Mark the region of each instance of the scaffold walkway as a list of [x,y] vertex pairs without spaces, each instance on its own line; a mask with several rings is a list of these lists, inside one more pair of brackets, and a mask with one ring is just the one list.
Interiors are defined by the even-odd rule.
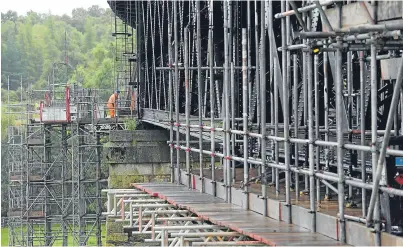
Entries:
[[252,238],[265,244],[272,246],[349,246],[318,233],[314,233],[302,227],[278,221],[254,212],[246,210],[240,207],[210,195],[202,193],[196,190],[189,190],[186,186],[169,183],[133,183],[132,186],[149,194],[160,198],[179,208],[188,210],[205,220],[207,220],[219,226],[223,226]]

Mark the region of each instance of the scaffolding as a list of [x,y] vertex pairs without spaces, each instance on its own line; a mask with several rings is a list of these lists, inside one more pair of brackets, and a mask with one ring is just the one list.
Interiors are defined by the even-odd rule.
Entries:
[[67,125],[35,124],[27,124],[27,165],[26,169],[27,177],[27,210],[24,214],[28,222],[28,227],[27,246],[43,245],[47,246],[52,245],[59,239],[63,245],[67,243],[69,222],[66,217],[68,214],[68,202],[71,198],[68,194],[68,189],[69,171],[69,160],[67,140]]
[[[241,203],[244,207],[270,216],[269,204],[275,199],[284,200],[282,218],[286,223],[299,224],[312,231],[331,236],[344,243],[359,245],[366,241],[378,246],[395,235],[403,234],[403,155],[402,146],[403,104],[401,89],[403,76],[402,49],[402,3],[398,1],[226,1],[108,1],[115,14],[116,58],[116,88],[121,89],[134,81],[138,92],[136,107],[143,123],[168,129],[170,134],[172,181],[222,198],[231,203]],[[97,182],[86,177],[82,170],[94,162],[90,155],[98,145],[90,123],[76,121],[71,130],[73,134],[72,157],[76,166],[72,172],[73,229],[78,243],[83,244],[91,232],[85,225],[99,226],[87,218],[92,214],[83,206],[98,202],[98,196],[86,195],[85,181]],[[321,228],[319,224],[330,217],[336,218],[332,230]],[[346,233],[364,228],[369,240]],[[45,165],[51,162],[47,157],[46,146],[41,146]],[[131,64],[126,58],[134,53],[136,62]],[[52,205],[51,197],[46,192],[42,197]],[[197,153],[199,158],[195,163],[190,153]],[[48,233],[43,240],[52,241],[53,235]],[[350,222],[365,223],[366,228]],[[95,108],[84,110],[93,114]],[[50,226],[45,219],[43,226]]]
[[[100,140],[102,135],[108,134],[108,130],[99,129],[99,120],[103,120],[102,125],[114,123],[106,121],[104,117],[103,103],[99,99],[98,90],[83,89],[75,85],[69,85],[62,79],[53,77],[46,90],[33,90],[28,84],[26,98],[24,97],[21,77],[21,98],[19,103],[10,102],[10,91],[8,91],[7,112],[9,119],[14,119],[16,126],[10,126],[8,130],[9,201],[9,246],[46,246],[59,245],[66,246],[70,243],[77,245],[87,245],[90,237],[95,239],[98,246],[102,245],[101,237],[102,207],[100,190],[105,187],[107,172],[101,168],[101,159],[102,145]],[[57,71],[54,63],[53,76]]]
[[[25,169],[27,156],[26,137],[26,122],[31,113],[30,111],[32,107],[29,102],[25,102],[23,88],[23,80],[21,76],[12,76],[11,79],[14,83],[19,81],[20,86],[16,88],[16,92],[20,92],[20,98],[12,100],[10,94],[10,76],[7,77],[7,98],[6,115],[11,117],[7,117],[8,124],[7,135],[7,154],[8,182],[8,195],[9,211],[8,215],[9,237],[9,241],[10,245],[19,246],[25,246],[27,242],[27,220],[23,215],[26,211],[28,204],[26,196],[27,192],[27,174]],[[13,120],[14,125],[11,125]]]
[[[113,30],[112,34],[115,38],[115,54],[114,69],[116,86],[115,84],[115,90],[120,91],[123,97],[119,97],[117,103],[119,110],[117,115],[128,115],[132,116],[135,109],[135,102],[137,84],[136,77],[136,68],[137,70],[136,62],[137,62],[135,46],[135,39],[136,33],[134,28],[129,24],[133,21],[132,8],[130,1],[123,6],[114,9],[113,24]],[[117,17],[121,15],[121,19]]]
[[[124,230],[134,236],[139,235],[143,237],[136,244],[143,243],[147,245],[161,244],[161,246],[266,246],[261,241],[257,241],[243,233],[235,231],[223,223],[212,223],[209,218],[194,210],[187,210],[185,205],[174,205],[167,202],[170,198],[164,195],[164,189],[169,188],[169,193],[175,192],[179,194],[186,192],[181,198],[185,197],[187,202],[193,202],[202,207],[204,206],[195,202],[203,200],[207,203],[217,202],[210,210],[219,210],[225,209],[233,213],[237,208],[229,208],[220,201],[216,201],[212,200],[211,196],[203,195],[199,193],[189,194],[188,188],[179,185],[176,187],[168,183],[161,183],[159,184],[131,184],[137,189],[108,189],[101,191],[107,194],[108,202],[107,200],[108,209],[103,214],[115,218],[115,222],[123,224]],[[163,190],[158,192],[161,196],[156,197],[154,192],[150,192],[163,188]],[[144,190],[150,191],[146,194]],[[152,185],[148,189],[147,185]]]
[[9,230],[9,244],[13,246],[25,246],[26,236],[25,227],[26,223],[21,215],[26,206],[25,198],[26,190],[25,184],[26,184],[25,178],[26,178],[24,166],[25,149],[24,142],[25,135],[23,126],[9,126],[7,131],[8,135],[8,143],[7,150],[8,164],[7,164],[9,176],[9,202],[8,200],[9,206],[8,222]]
[[[258,193],[265,206],[270,198],[283,198],[286,205],[287,223],[293,223],[292,212],[296,201],[305,201],[310,213],[305,217],[309,230],[318,231],[316,218],[323,205],[333,203],[337,207],[338,239],[347,243],[346,221],[366,222],[369,229],[374,229],[374,244],[379,245],[384,232],[398,235],[403,233],[402,200],[402,166],[400,160],[403,153],[401,144],[402,116],[401,82],[403,74],[401,59],[402,5],[400,1],[303,1],[133,1],[131,10],[134,17],[131,26],[136,27],[138,59],[141,66],[137,75],[139,83],[139,99],[142,121],[160,127],[170,130],[171,159],[174,182],[192,187],[190,176],[196,174],[201,180],[199,189],[203,192],[213,183],[211,194],[223,196],[229,203],[234,199],[233,190],[239,186],[247,194]],[[113,10],[127,6],[128,2],[109,1]],[[190,152],[199,153],[199,161],[196,165],[190,158]],[[161,52],[161,66],[156,63],[155,52]],[[216,161],[221,161],[220,170],[216,170]],[[128,13],[115,13],[122,19]],[[211,146],[206,149],[205,141],[211,141]],[[186,162],[181,163],[181,157],[186,156]],[[155,71],[161,72],[162,76],[155,76]],[[203,162],[209,156],[210,164]]]
[[96,237],[98,246],[102,245],[101,238],[101,197],[100,193],[101,189],[101,151],[100,134],[93,130],[90,125],[77,123],[72,130],[73,135],[72,140],[73,144],[72,157],[72,182],[73,226],[73,236],[79,245],[86,245],[90,236]]

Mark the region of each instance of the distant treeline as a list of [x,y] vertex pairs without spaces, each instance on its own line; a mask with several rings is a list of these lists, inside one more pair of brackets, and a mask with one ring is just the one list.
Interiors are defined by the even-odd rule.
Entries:
[[93,6],[87,9],[79,8],[73,10],[71,16],[67,15],[62,16],[38,13],[31,11],[24,15],[20,15],[16,12],[10,11],[1,14],[1,35],[2,39],[1,46],[1,64],[2,102],[6,101],[7,97],[3,90],[7,88],[7,77],[10,76],[10,88],[17,91],[11,95],[11,100],[18,100],[20,92],[16,90],[20,85],[20,76],[22,76],[24,88],[30,83],[35,88],[44,88],[52,71],[52,64],[65,62],[67,53],[69,65],[69,81],[76,82],[86,87],[109,88],[113,85],[113,73],[114,39],[111,35],[113,26],[111,9],[104,9],[97,6]]

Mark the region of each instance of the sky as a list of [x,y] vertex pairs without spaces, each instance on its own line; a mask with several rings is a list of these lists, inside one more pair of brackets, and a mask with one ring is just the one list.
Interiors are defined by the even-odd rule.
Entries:
[[39,13],[48,13],[50,12],[55,15],[61,15],[66,14],[71,16],[71,13],[74,8],[81,8],[79,7],[87,8],[93,5],[97,5],[103,8],[110,8],[106,0],[6,0],[0,2],[0,8],[1,12],[5,13],[9,10],[17,11],[18,15],[25,15],[28,11],[32,10]]

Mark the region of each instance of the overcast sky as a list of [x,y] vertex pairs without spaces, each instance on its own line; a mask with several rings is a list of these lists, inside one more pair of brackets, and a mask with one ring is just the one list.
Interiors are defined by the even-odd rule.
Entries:
[[18,15],[25,15],[28,11],[32,10],[39,13],[48,13],[50,12],[55,15],[60,15],[67,14],[71,16],[72,9],[82,7],[87,8],[93,5],[97,5],[104,9],[109,7],[107,0],[3,0],[0,5],[0,9],[3,13],[9,10],[17,11]]

